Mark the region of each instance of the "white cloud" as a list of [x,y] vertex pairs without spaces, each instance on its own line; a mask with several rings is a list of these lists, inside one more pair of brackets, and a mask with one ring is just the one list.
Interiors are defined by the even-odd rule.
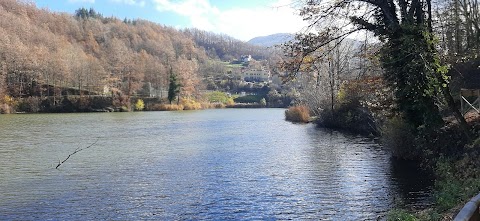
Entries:
[[152,0],[157,6],[157,10],[162,11],[172,11],[185,16],[189,16],[204,15],[210,13],[219,13],[219,10],[215,7],[211,6],[208,0],[190,0],[176,1],[174,2],[170,0]]
[[111,1],[119,3],[121,3],[129,5],[134,5],[142,7],[144,7],[146,3],[144,0],[111,0]]
[[80,3],[78,2],[83,3],[93,3],[91,4],[95,3],[95,0],[68,0],[68,2],[73,3]]
[[296,15],[296,11],[290,7],[293,0],[279,0],[268,6],[262,5],[252,8],[233,8],[221,11],[216,7],[211,5],[208,0],[184,0],[180,1],[164,0],[153,0],[158,11],[170,11],[189,18],[191,26],[200,29],[219,33],[223,33],[242,40],[246,41],[254,37],[268,35],[276,33],[292,33],[300,31],[306,24],[300,17]]
[[182,16],[188,17],[192,26],[203,30],[212,31],[216,28],[212,20],[219,15],[220,11],[215,7],[211,6],[208,0],[185,0],[182,2],[174,2],[170,0],[152,0],[156,5],[156,9],[161,12],[166,11],[171,11],[176,13]]

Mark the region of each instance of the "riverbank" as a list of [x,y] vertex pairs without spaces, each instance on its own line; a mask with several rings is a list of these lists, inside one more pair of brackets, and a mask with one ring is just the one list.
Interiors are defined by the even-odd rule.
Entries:
[[[395,209],[390,212],[387,220],[452,220],[469,200],[480,192],[480,115],[476,113],[469,113],[466,117],[467,122],[475,137],[470,141],[461,131],[458,123],[453,117],[445,118],[446,125],[438,130],[418,135],[412,134],[410,129],[405,127],[397,122],[390,122],[378,135],[374,136],[379,138],[380,142],[392,151],[395,158],[405,159],[414,162],[418,162],[419,166],[433,174],[435,181],[433,196],[434,200],[432,205],[426,208],[420,210],[400,204]],[[339,127],[342,130],[358,133],[357,127],[352,128],[344,127]],[[323,124],[317,124],[318,126],[323,127]]]
[[193,110],[211,109],[232,108],[268,108],[266,107],[279,108],[276,106],[268,105],[265,103],[236,103],[231,98],[220,99],[217,98],[211,99],[207,94],[207,98],[200,101],[183,98],[170,104],[167,99],[163,98],[141,97],[111,96],[68,96],[46,97],[38,97],[16,98],[5,97],[0,104],[0,114],[21,113],[77,113],[100,112],[118,112],[141,111],[170,111]]
[[[374,119],[375,114],[371,114],[364,110],[357,108],[352,109],[344,108],[337,108],[334,116],[330,113],[326,112],[315,122],[317,126],[355,133],[377,138],[385,146],[391,150],[394,158],[405,160],[418,163],[420,167],[428,171],[434,176],[435,188],[433,195],[434,199],[432,205],[425,209],[412,208],[399,204],[389,215],[388,220],[452,220],[465,203],[480,192],[480,114],[473,112],[467,114],[465,118],[474,135],[473,139],[469,140],[461,130],[459,124],[454,117],[444,118],[445,126],[434,130],[426,130],[421,128],[413,129],[397,118],[385,119]],[[291,121],[298,121],[300,114],[306,111],[299,111],[299,108],[292,108],[284,114]],[[289,117],[295,112],[295,118]],[[382,121],[382,125],[377,124]]]
[[430,208],[419,211],[412,210],[412,208],[402,208],[394,210],[389,214],[389,220],[453,220],[465,203],[480,192],[480,139],[478,135],[480,132],[480,115],[476,113],[467,113],[466,120],[476,137],[473,141],[469,141],[461,132],[457,121],[452,118],[445,119],[447,123],[444,127],[427,137],[416,138],[414,148],[409,150],[415,152],[420,158],[423,167],[431,171],[435,176],[435,182],[434,203]]

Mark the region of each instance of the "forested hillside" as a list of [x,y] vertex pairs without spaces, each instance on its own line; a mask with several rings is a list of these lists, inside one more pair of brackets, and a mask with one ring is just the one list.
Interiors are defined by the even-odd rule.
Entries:
[[189,29],[185,29],[184,33],[192,38],[198,46],[203,47],[206,51],[207,55],[212,58],[218,58],[224,61],[230,61],[238,58],[242,55],[246,55],[250,54],[256,60],[267,60],[274,51],[274,49],[269,49],[235,39],[229,36],[217,34],[193,28]]
[[[112,17],[104,17],[93,9],[78,9],[75,15],[51,12],[46,9],[39,9],[32,3],[13,0],[2,0],[0,5],[0,93],[3,103],[8,103],[5,94],[11,98],[42,97],[88,93],[105,94],[124,96],[168,90],[170,70],[177,76],[182,87],[181,97],[192,97],[203,87],[200,70],[207,70],[213,59],[230,59],[244,53],[260,52],[259,48],[247,47],[245,43],[223,36],[218,36],[197,30],[181,31],[144,20],[122,20]],[[266,58],[265,53],[259,57]],[[201,38],[200,33],[205,37]]]
[[194,42],[183,34],[171,28],[161,26],[145,21],[137,21],[133,24],[127,24],[116,18],[76,17],[66,14],[59,14],[37,9],[34,5],[9,0],[0,2],[0,47],[2,63],[2,74],[7,94],[15,97],[42,94],[41,88],[35,87],[43,84],[67,87],[76,87],[80,90],[84,87],[102,87],[107,85],[127,95],[135,93],[141,88],[144,81],[152,82],[153,87],[161,88],[166,87],[168,69],[172,67],[175,72],[181,75],[182,83],[187,89],[185,93],[193,93],[198,82],[197,74],[198,66],[207,59],[204,52],[195,46]]
[[273,35],[255,37],[255,38],[249,40],[248,43],[255,45],[267,47],[271,47],[276,45],[280,45],[287,42],[292,40],[294,38],[294,34],[286,33],[278,33],[276,34],[271,34]]

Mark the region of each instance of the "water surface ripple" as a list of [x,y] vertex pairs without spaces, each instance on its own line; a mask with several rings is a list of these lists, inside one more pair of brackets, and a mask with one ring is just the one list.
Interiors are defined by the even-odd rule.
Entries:
[[[409,204],[424,204],[428,199],[430,188],[428,182],[412,172],[398,173],[392,164],[389,153],[380,146],[367,139],[316,128],[312,125],[293,124],[283,121],[283,109],[228,109],[204,111],[78,114],[0,115],[0,220],[291,220],[371,220],[382,219],[390,208],[399,201]],[[85,147],[98,140],[96,145],[74,155],[58,169],[54,169],[58,162],[79,147]]]

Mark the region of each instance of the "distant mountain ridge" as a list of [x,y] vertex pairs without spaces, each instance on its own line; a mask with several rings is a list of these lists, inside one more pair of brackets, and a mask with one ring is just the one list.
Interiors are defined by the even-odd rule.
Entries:
[[275,34],[272,34],[272,35],[256,37],[248,41],[248,43],[260,46],[266,47],[270,47],[276,45],[282,44],[293,39],[295,35],[290,33],[279,33]]

